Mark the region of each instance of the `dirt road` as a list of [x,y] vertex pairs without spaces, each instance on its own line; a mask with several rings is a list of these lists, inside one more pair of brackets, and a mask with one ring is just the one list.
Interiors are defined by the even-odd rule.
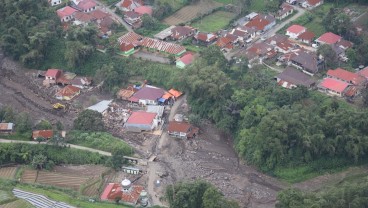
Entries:
[[[87,151],[99,153],[99,154],[107,156],[111,156],[111,153],[103,151],[90,148],[77,145],[69,144],[66,145],[70,147],[71,148],[83,150],[85,150]],[[36,145],[39,144],[38,142],[34,141],[28,141],[14,140],[0,139],[0,143],[21,143],[32,144]],[[50,144],[42,142],[42,144],[46,144],[50,145]]]

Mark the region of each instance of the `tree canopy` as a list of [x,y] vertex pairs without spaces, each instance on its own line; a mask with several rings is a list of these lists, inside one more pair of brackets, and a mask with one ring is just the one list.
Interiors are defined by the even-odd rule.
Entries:
[[102,118],[102,114],[96,111],[90,110],[89,109],[82,111],[78,116],[78,117],[74,122],[74,129],[84,131],[96,131],[94,132],[100,131],[104,131],[105,128],[104,125]]

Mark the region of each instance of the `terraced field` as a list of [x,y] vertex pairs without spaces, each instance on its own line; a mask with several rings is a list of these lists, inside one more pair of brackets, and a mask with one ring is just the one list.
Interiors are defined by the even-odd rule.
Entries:
[[1,190],[0,191],[0,202],[2,202],[6,200],[13,198],[12,197],[8,192]]
[[37,178],[37,171],[35,170],[31,170],[28,169],[24,170],[24,171],[21,178],[21,182],[28,183],[35,183],[35,182]]
[[3,208],[34,208],[34,206],[24,200],[20,199],[17,200],[0,206]]
[[16,175],[17,167],[2,167],[4,168],[0,168],[0,178],[5,179],[14,179],[15,173]]
[[79,175],[81,176],[74,176],[62,174],[55,173],[53,172],[39,171],[36,183],[44,184],[61,187],[74,189],[75,191],[79,190],[80,186],[88,181],[89,178],[85,176]]
[[90,183],[92,185],[90,185],[84,190],[82,194],[86,196],[90,196],[91,197],[100,195],[99,190],[101,186],[101,182],[100,184],[101,180],[99,179],[95,179],[94,181]]
[[207,14],[214,9],[215,9],[222,6],[223,4],[214,1],[208,0],[207,1],[203,0],[196,4],[189,5],[184,7],[172,15],[163,20],[164,23],[171,25],[177,25],[179,24],[188,22],[197,17]]

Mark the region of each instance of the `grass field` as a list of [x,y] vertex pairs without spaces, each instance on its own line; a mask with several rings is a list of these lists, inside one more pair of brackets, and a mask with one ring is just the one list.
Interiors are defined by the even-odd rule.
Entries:
[[225,4],[232,4],[237,2],[237,0],[214,0],[214,1]]
[[250,11],[255,11],[257,12],[266,10],[265,9],[265,1],[261,0],[254,0],[256,1],[252,1],[250,8]]
[[199,29],[200,31],[207,32],[215,32],[226,27],[235,16],[235,14],[233,13],[222,11],[218,11],[216,12],[211,14],[193,23],[192,26]]
[[16,200],[12,202],[5,204],[4,204],[0,207],[5,208],[33,208],[35,207],[26,201],[22,199],[17,199],[19,200]]
[[182,0],[158,0],[156,1],[161,3],[160,4],[168,3],[172,8],[174,12],[175,11],[179,9],[185,5],[184,3],[186,3]]

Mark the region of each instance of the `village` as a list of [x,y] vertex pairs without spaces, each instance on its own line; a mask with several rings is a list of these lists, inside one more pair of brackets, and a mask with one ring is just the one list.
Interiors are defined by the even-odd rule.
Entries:
[[[230,139],[222,136],[221,132],[208,122],[200,125],[189,118],[191,109],[185,92],[173,87],[167,89],[153,84],[147,79],[132,80],[112,96],[102,92],[103,82],[96,82],[92,76],[84,76],[59,68],[50,68],[46,70],[29,70],[22,76],[17,66],[13,66],[0,54],[0,65],[3,69],[0,98],[5,103],[14,103],[14,107],[26,112],[34,111],[31,119],[47,118],[52,124],[63,123],[64,129],[57,137],[68,138],[68,130],[72,129],[74,119],[82,112],[87,110],[99,113],[108,132],[130,145],[135,155],[124,156],[125,163],[120,172],[108,176],[94,192],[87,196],[98,196],[98,200],[112,202],[119,198],[123,203],[134,206],[150,207],[156,205],[164,206],[164,187],[180,180],[202,179],[210,182],[220,189],[226,196],[251,207],[272,207],[276,200],[277,192],[287,186],[283,183],[275,180],[240,162],[232,146]],[[123,59],[140,59],[151,62],[175,65],[177,70],[182,70],[192,65],[201,55],[201,49],[209,47],[218,47],[228,60],[240,64],[245,62],[250,69],[267,68],[275,74],[274,79],[275,84],[286,89],[292,89],[301,87],[319,92],[353,104],[361,101],[361,92],[368,87],[368,66],[360,66],[353,70],[344,67],[349,60],[347,52],[354,44],[341,36],[328,31],[318,36],[307,27],[292,23],[295,19],[323,5],[323,0],[286,0],[275,13],[252,12],[235,20],[226,28],[211,32],[201,30],[189,24],[182,23],[168,27],[152,35],[144,35],[137,32],[144,24],[144,19],[153,15],[154,8],[140,0],[122,0],[110,5],[94,0],[49,0],[50,7],[57,7],[56,13],[64,30],[68,31],[72,27],[84,27],[92,25],[98,29],[98,39],[110,41],[105,45],[98,43],[95,47],[101,53],[107,53],[107,48],[112,47],[116,54]],[[340,66],[332,69],[326,67],[326,59],[317,49],[327,44],[336,54]],[[46,142],[56,136],[54,130],[38,129],[32,132],[30,142]],[[0,123],[0,132],[5,135],[13,134],[17,122]],[[21,178],[24,182],[31,181],[49,185],[47,181],[37,177],[41,172],[28,171],[31,178]],[[87,168],[93,179],[102,176],[105,170],[99,170],[93,175],[93,170]],[[83,171],[70,169],[68,173],[70,177],[78,177]],[[229,12],[235,6],[227,5],[222,8]],[[19,191],[13,194],[20,197],[28,194]],[[76,189],[72,184],[60,185]],[[118,27],[122,27],[124,32],[117,32]],[[6,94],[15,94],[7,98]],[[41,203],[49,203],[40,199]]]

